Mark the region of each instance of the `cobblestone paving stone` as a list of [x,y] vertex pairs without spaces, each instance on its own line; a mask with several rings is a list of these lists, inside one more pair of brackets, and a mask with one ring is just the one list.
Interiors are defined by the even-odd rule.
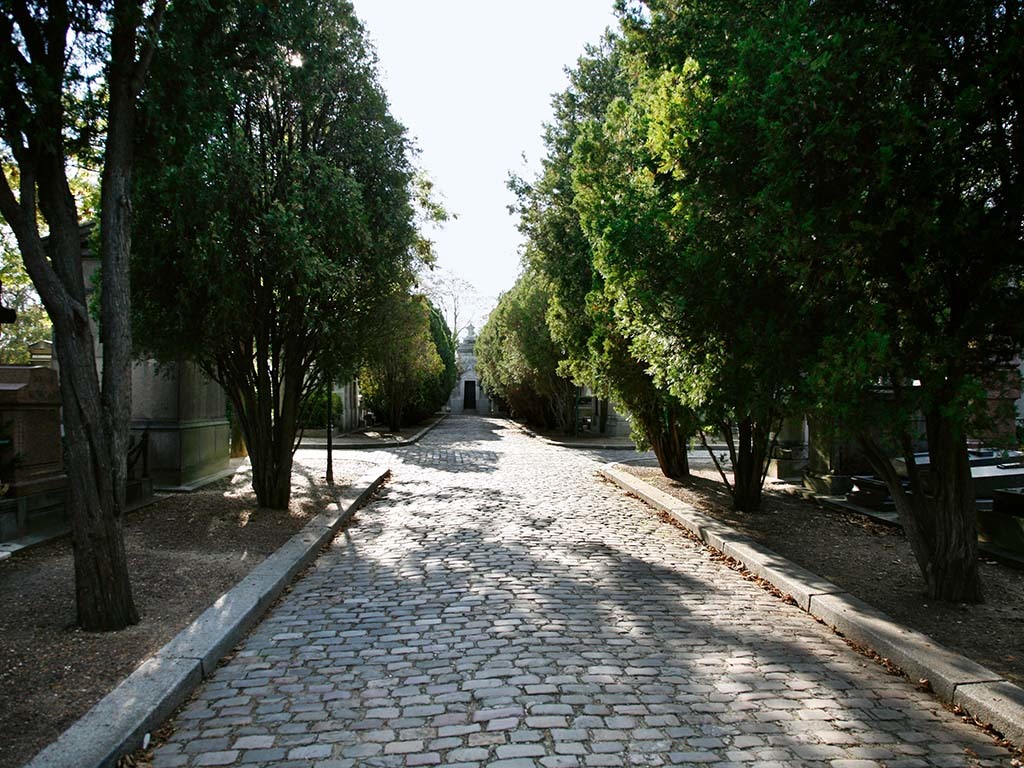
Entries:
[[174,721],[174,734],[156,753],[154,768],[233,765],[308,768],[445,766],[502,768],[648,765],[821,766],[840,768],[1009,765],[1012,757],[978,729],[963,723],[931,697],[852,651],[832,632],[718,563],[644,505],[597,479],[593,457],[531,439],[499,420],[452,416],[417,445],[388,452],[395,478],[261,624]]

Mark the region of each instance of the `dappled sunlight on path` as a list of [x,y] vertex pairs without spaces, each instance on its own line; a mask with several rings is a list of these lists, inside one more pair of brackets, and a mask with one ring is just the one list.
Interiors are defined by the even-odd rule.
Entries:
[[259,627],[178,719],[176,733],[158,754],[164,765],[200,766],[217,759],[260,765],[290,758],[303,765],[615,766],[692,763],[826,766],[1009,765],[1009,755],[978,730],[962,723],[930,697],[849,649],[842,640],[798,610],[742,579],[639,503],[597,479],[592,458],[527,437],[500,419],[450,418],[416,446],[387,450],[395,477]]

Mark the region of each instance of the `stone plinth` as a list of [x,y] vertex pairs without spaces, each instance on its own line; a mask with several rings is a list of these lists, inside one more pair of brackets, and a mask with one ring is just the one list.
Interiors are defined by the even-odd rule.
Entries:
[[0,446],[0,464],[3,468],[3,481],[11,486],[7,496],[18,497],[60,489],[66,485],[60,427],[60,396],[57,374],[51,369],[40,366],[0,366],[0,429],[2,436],[10,439],[10,444]]

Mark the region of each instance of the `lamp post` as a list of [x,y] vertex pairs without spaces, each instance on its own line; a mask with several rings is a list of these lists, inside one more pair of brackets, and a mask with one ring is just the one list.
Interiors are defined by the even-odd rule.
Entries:
[[327,458],[326,481],[329,485],[334,485],[333,462],[333,384],[331,377],[328,375],[327,388]]

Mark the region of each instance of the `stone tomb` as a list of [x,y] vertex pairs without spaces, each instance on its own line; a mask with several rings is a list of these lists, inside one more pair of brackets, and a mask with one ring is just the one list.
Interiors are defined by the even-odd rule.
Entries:
[[475,343],[476,339],[474,327],[470,325],[465,337],[459,344],[457,350],[457,364],[459,376],[455,386],[449,397],[448,408],[453,413],[475,412],[486,415],[490,413],[491,407],[490,399],[483,387],[476,369]]
[[225,397],[220,387],[206,376],[191,362],[179,362],[163,365],[151,360],[140,360],[133,365],[131,429],[136,440],[147,435],[147,469],[155,488],[171,490],[187,489],[227,469],[229,465],[230,445],[230,428],[226,415]]
[[63,518],[66,478],[64,471],[59,412],[60,396],[56,372],[43,366],[0,366],[0,435],[3,439],[0,448],[0,479],[7,488],[6,498],[0,500],[0,542],[23,536],[28,531],[59,524]]
[[[145,433],[147,442],[146,465],[155,490],[189,490],[227,470],[230,463],[230,428],[226,415],[226,400],[222,390],[193,364],[186,362],[160,364],[152,360],[138,360],[133,364],[131,427],[133,439],[140,440]],[[99,260],[91,253],[90,242],[94,225],[87,222],[81,226],[82,267],[85,284],[90,294],[95,288],[94,274],[99,270]],[[97,371],[102,371],[103,355],[98,328],[92,319]]]

